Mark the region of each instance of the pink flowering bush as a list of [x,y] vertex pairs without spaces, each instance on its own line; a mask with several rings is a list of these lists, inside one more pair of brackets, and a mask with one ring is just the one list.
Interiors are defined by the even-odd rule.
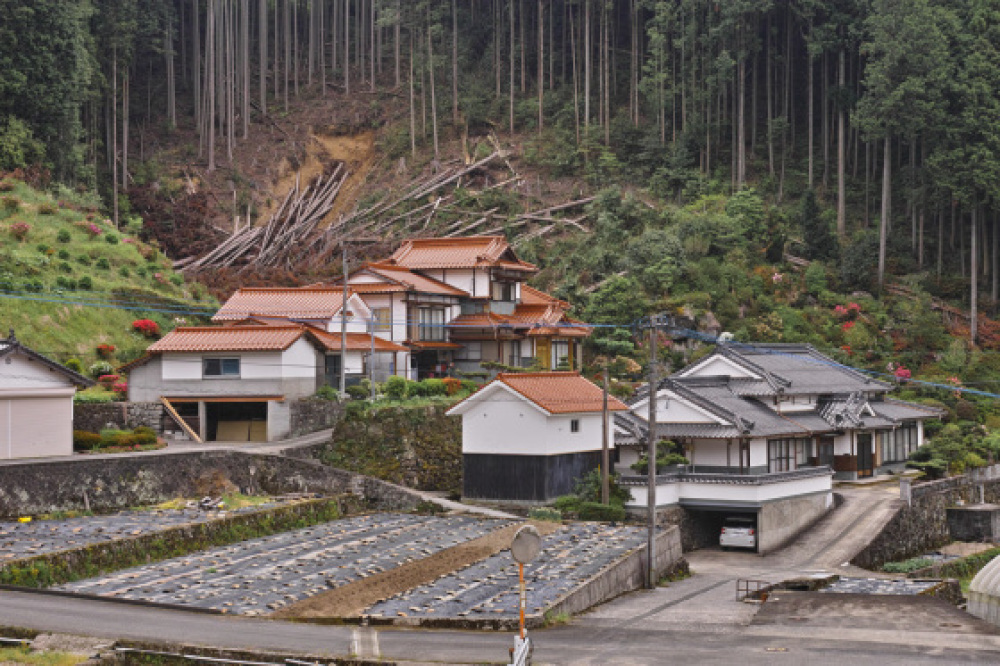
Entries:
[[900,380],[907,380],[911,379],[912,375],[911,371],[907,368],[901,364],[896,367],[894,374],[895,377]]
[[12,223],[8,228],[10,234],[18,241],[23,241],[27,236],[31,228],[29,224],[22,221]]
[[161,284],[166,284],[168,280],[162,273],[156,272],[153,276],[154,280]]
[[104,233],[100,226],[95,223],[91,222],[84,227],[85,231],[92,237],[96,237]]
[[128,385],[127,381],[121,381],[113,384],[112,389],[115,393],[122,395],[127,394],[128,389]]

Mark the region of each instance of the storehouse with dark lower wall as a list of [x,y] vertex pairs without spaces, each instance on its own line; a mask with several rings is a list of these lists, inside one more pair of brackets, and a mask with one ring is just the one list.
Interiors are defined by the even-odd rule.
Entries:
[[[461,416],[463,421],[463,496],[470,499],[525,502],[545,502],[572,491],[576,480],[600,466],[603,445],[602,429],[610,427],[610,418],[602,419],[603,395],[601,388],[574,372],[542,372],[544,373],[502,374],[475,394],[451,409],[447,414]],[[627,410],[627,406],[613,397],[608,397],[609,413]]]

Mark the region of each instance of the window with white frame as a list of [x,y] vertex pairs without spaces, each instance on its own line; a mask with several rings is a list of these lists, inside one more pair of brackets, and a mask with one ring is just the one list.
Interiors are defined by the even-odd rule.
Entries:
[[552,369],[557,369],[560,365],[568,366],[569,362],[569,342],[564,340],[553,340],[551,344],[551,365]]
[[203,359],[203,377],[240,377],[240,358],[207,358]]
[[918,448],[918,438],[917,425],[914,421],[902,425],[894,431],[886,434],[883,446],[883,462],[902,462],[907,460],[912,452]]

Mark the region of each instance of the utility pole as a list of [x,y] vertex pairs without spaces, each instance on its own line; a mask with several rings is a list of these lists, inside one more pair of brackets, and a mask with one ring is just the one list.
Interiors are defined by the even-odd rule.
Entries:
[[601,495],[603,504],[608,505],[610,499],[609,476],[610,455],[609,454],[609,413],[608,394],[609,376],[608,365],[606,361],[603,370],[603,394],[602,417],[602,486]]
[[649,347],[650,351],[648,405],[647,438],[647,507],[648,511],[647,522],[648,537],[647,544],[647,578],[646,585],[647,589],[656,589],[655,560],[656,502],[656,468],[657,452],[656,419],[657,386],[658,384],[656,342],[658,332],[655,325],[651,319],[649,328],[650,336]]
[[659,382],[657,368],[657,337],[660,330],[665,330],[676,335],[685,336],[685,328],[689,323],[685,320],[679,320],[668,314],[659,314],[643,318],[638,325],[638,330],[646,330],[650,331],[649,352],[648,420],[647,425],[647,459],[648,463],[647,478],[647,529],[648,533],[647,550],[647,580],[645,581],[647,589],[654,589],[656,585],[655,562],[656,512],[656,463],[657,457],[656,406],[657,390]]
[[339,385],[339,394],[341,399],[346,398],[346,345],[347,323],[348,293],[348,268],[347,245],[346,241],[342,243],[342,266],[343,274],[341,320],[341,347],[340,362]]

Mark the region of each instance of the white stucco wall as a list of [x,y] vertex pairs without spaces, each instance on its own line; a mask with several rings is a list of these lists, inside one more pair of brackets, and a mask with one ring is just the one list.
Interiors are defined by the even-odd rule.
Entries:
[[[463,453],[485,454],[532,455],[554,455],[602,449],[601,423],[602,419],[600,413],[546,415],[530,403],[503,389],[497,389],[491,392],[491,396],[473,404],[462,416],[463,442]],[[570,432],[570,421],[578,418],[581,430],[577,433]]]
[[18,353],[13,353],[0,360],[0,390],[11,389],[48,389],[74,386],[64,375],[40,362],[32,360],[26,356]]
[[308,378],[316,376],[319,369],[320,356],[314,346],[301,337],[287,349],[280,353],[278,362],[280,375],[285,378]]
[[[671,482],[658,484],[656,492],[656,506],[666,506],[676,504],[681,500],[695,501],[699,500],[748,503],[753,504],[791,497],[815,493],[828,492],[832,490],[832,474],[800,479],[794,479],[758,485],[692,482]],[[626,506],[647,507],[647,497],[646,486],[628,486],[632,496],[631,500],[626,502]]]
[[739,443],[734,441],[731,447],[730,461],[727,463],[727,442],[723,440],[695,440],[692,449],[688,454],[689,462],[694,465],[726,466],[728,463],[738,467],[739,459]]
[[681,372],[679,376],[686,377],[692,376],[695,377],[718,376],[739,377],[760,378],[758,376],[747,371],[738,365],[721,356],[712,356],[695,365]]
[[[724,420],[711,414],[707,411],[680,398],[671,391],[662,390],[657,393],[657,406],[656,422],[661,423],[687,423],[710,424],[723,424]],[[632,405],[631,411],[645,421],[648,417],[648,399],[643,399]]]
[[[194,353],[169,353],[162,355],[161,367],[163,380],[169,381],[186,380],[202,380],[202,355]],[[234,354],[228,357],[240,356],[238,354]]]

